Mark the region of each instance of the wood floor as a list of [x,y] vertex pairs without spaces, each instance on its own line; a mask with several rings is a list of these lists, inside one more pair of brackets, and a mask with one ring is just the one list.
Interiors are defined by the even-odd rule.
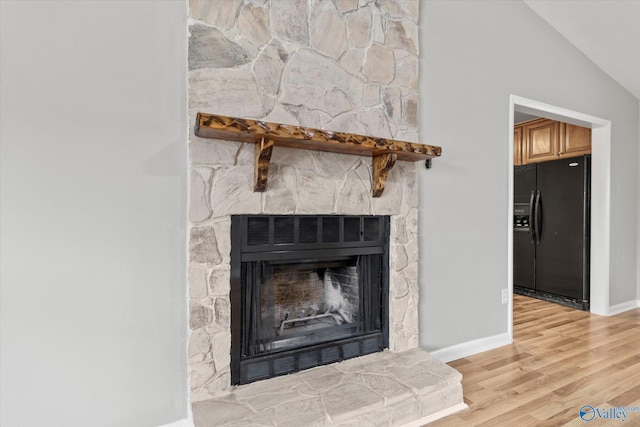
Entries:
[[579,410],[584,404],[599,408],[606,407],[640,407],[640,308],[610,317],[603,317],[526,297],[515,295],[514,300],[514,343],[509,345],[448,363],[462,373],[464,397],[469,409],[429,424],[430,427],[487,426],[601,426],[640,426],[640,412],[629,413],[626,421],[596,418],[588,424],[579,417]]

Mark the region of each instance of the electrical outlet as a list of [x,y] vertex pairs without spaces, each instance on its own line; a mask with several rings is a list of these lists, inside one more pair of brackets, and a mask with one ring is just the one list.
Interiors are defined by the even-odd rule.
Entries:
[[501,296],[502,304],[507,304],[508,302],[509,294],[508,289],[502,289]]

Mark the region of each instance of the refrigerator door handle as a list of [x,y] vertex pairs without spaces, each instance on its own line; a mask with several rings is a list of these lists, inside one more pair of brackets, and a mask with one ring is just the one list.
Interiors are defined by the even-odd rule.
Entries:
[[542,220],[541,203],[541,191],[537,190],[535,205],[534,218],[535,234],[536,244],[539,245],[540,243]]
[[531,192],[529,206],[529,214],[530,222],[529,227],[531,235],[531,243],[535,245],[536,237],[534,217],[534,210],[535,192],[532,190]]

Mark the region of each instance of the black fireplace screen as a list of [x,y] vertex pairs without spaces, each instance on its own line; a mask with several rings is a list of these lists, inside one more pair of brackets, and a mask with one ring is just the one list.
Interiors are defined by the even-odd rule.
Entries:
[[232,384],[242,384],[382,350],[388,346],[388,244],[389,218],[380,216],[232,216]]

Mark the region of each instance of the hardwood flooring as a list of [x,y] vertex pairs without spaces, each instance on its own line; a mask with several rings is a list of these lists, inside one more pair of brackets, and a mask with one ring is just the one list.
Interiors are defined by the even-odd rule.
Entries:
[[448,363],[463,374],[464,400],[470,408],[432,423],[428,427],[489,426],[612,426],[640,426],[640,412],[628,413],[626,420],[596,418],[591,422],[584,422],[578,414],[584,404],[595,408],[640,407],[640,308],[610,317],[604,317],[523,296],[514,295],[514,343]]

